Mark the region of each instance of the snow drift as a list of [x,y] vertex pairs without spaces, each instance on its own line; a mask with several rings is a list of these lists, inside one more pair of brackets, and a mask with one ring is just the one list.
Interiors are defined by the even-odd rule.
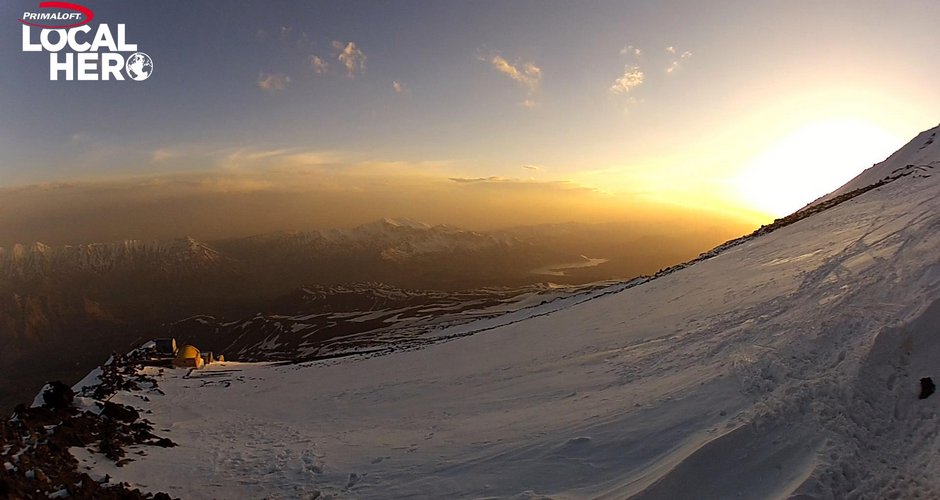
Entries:
[[121,468],[84,448],[73,451],[83,467],[145,489],[191,498],[546,498],[940,498],[939,395],[918,400],[920,378],[940,376],[940,183],[936,174],[940,155],[934,128],[833,195],[847,193],[894,176],[890,181],[815,215],[737,245],[707,259],[636,286],[614,285],[561,309],[548,304],[528,309],[524,316],[455,327],[473,335],[438,334],[441,341],[416,350],[291,365],[222,363],[200,372],[146,370],[166,393],[120,392],[113,399],[142,409],[160,432],[181,446],[152,450]]

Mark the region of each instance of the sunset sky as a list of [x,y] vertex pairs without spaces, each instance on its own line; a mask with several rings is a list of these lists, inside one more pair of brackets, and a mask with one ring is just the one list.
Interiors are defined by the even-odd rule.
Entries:
[[[591,218],[591,212],[622,216],[669,207],[757,224],[785,215],[844,183],[940,120],[940,58],[936,57],[940,41],[940,2],[855,0],[844,2],[553,1],[135,2],[79,2],[96,12],[93,23],[126,24],[128,39],[153,58],[154,74],[144,82],[49,82],[48,53],[22,52],[20,16],[39,2],[14,0],[0,4],[0,149],[0,224],[29,224],[12,218],[65,202],[132,207],[136,192],[145,201],[247,193],[298,203],[306,195],[371,202],[362,219],[383,211],[446,223],[439,207],[451,200],[465,204],[464,216],[480,204],[490,207],[479,214],[520,213],[510,200],[517,200],[534,214]],[[311,227],[331,224],[326,217],[309,219]]]

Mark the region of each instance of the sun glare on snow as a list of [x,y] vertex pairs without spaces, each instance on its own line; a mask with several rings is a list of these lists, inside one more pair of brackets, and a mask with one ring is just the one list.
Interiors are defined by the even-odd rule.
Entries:
[[743,200],[754,208],[776,216],[784,216],[796,211],[815,199],[836,189],[873,164],[882,161],[904,143],[901,139],[871,122],[855,119],[831,119],[813,123],[795,130],[772,145],[749,163],[734,182]]

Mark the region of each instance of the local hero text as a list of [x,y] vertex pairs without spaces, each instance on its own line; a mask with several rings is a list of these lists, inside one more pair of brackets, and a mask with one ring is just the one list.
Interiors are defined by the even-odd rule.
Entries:
[[[38,36],[34,37],[35,30],[26,25],[22,25],[22,50],[28,52],[49,51],[50,59],[50,80],[58,80],[61,74],[65,80],[125,80],[121,70],[125,64],[125,59],[121,52],[137,52],[137,43],[126,43],[125,24],[117,24],[115,37],[108,24],[99,24],[93,35],[91,26],[84,25],[68,29],[42,29],[38,31]],[[59,54],[66,46],[71,52]]]

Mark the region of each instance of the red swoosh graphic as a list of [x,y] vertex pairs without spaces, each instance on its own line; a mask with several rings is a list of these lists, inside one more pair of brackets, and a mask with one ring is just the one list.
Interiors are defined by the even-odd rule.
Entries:
[[68,25],[47,25],[29,22],[22,19],[18,20],[24,24],[30,26],[47,29],[66,29],[84,25],[90,23],[94,16],[93,12],[89,8],[79,5],[65,2],[51,1],[48,1],[39,3],[39,8],[63,9],[76,11],[84,15],[84,20],[80,22]]

